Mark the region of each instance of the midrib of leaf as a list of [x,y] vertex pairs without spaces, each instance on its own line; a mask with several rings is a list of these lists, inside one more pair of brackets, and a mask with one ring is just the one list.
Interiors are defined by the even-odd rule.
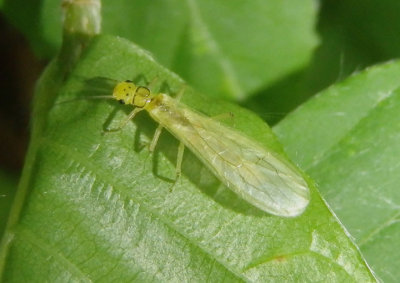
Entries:
[[[389,91],[378,97],[378,98],[365,113],[365,115],[359,116],[357,121],[356,121],[349,127],[346,130],[333,144],[326,148],[322,156],[317,163],[311,164],[307,167],[306,165],[306,171],[311,172],[314,170],[318,171],[318,167],[320,167],[325,161],[330,159],[336,152],[335,148],[342,143],[353,136],[353,132],[369,118],[385,99],[389,98],[395,91]],[[356,242],[359,248],[363,246],[382,230],[392,225],[394,220],[400,215],[400,212],[396,212],[390,216],[367,234],[360,239],[356,239]]]
[[206,42],[210,51],[214,54],[214,57],[224,72],[224,74],[230,83],[230,87],[229,89],[234,96],[239,100],[244,99],[244,92],[239,82],[240,81],[230,61],[225,57],[221,51],[217,42],[212,35],[207,25],[202,18],[200,10],[196,4],[194,0],[186,0],[188,4],[189,9],[192,15],[191,20],[193,24],[198,30],[202,35],[204,39],[203,42]]
[[[356,121],[355,120],[353,125],[346,130],[331,146],[326,148],[322,156],[317,163],[310,164],[309,166],[304,169],[307,171],[312,171],[313,169],[317,170],[321,163],[328,159],[335,154],[334,148],[339,144],[353,135],[353,131],[369,117],[373,112],[380,104],[383,100],[389,97],[393,94],[393,91],[390,91],[379,97],[371,107],[363,116],[357,117],[360,119]],[[366,235],[359,239],[356,239],[357,247],[361,248],[370,240],[374,239],[374,236],[378,235],[380,231],[391,226],[394,222],[392,221],[400,216],[400,212],[396,212],[391,216],[390,216],[384,221],[379,225],[373,229]]]
[[[366,274],[362,271],[366,271],[359,267],[362,265],[362,264],[355,255],[356,254],[350,245],[347,244],[346,240],[343,240],[344,236],[337,241],[337,243],[341,243],[346,245],[346,249],[347,248],[351,249],[350,255],[354,258],[350,258],[348,264],[352,266],[352,267],[356,267],[356,270],[355,275],[360,275],[360,272],[363,276],[364,275]],[[176,230],[173,222],[171,225],[173,226],[168,225],[164,222],[169,220],[167,219],[168,220],[163,219],[162,222],[166,224],[166,225],[170,230],[174,231]],[[74,158],[79,161],[78,162],[82,160],[87,160],[80,155],[72,149],[72,154],[78,154],[78,158]],[[220,265],[224,267],[226,271],[227,274],[228,272],[233,274],[237,277],[238,275],[234,273],[230,270],[226,268],[227,267],[222,264]],[[159,217],[157,213],[151,211],[145,210],[148,214],[153,214],[160,218],[161,219],[162,215]],[[187,235],[185,232],[182,236],[182,232],[180,235],[184,240],[188,239]],[[52,140],[51,140],[46,141],[50,144],[55,144],[55,147],[57,147],[56,142]],[[127,188],[124,185],[117,181],[115,183],[118,184],[119,188],[123,187]],[[333,244],[336,243],[335,239],[328,239],[328,242]],[[220,263],[208,254],[208,257],[213,258],[213,265],[215,261],[216,262]],[[127,198],[127,194],[121,194],[121,192],[118,192],[122,195],[126,198]],[[105,175],[109,182],[110,175]],[[336,260],[335,258],[331,258],[327,257],[332,261]],[[91,172],[96,172],[92,167],[90,171]],[[337,232],[337,228],[338,227],[334,226],[335,231]],[[65,153],[69,155],[69,152],[65,151],[61,151],[63,152],[67,152]],[[320,237],[325,237],[326,235],[324,234]],[[347,275],[348,274],[349,274],[346,269],[345,271]],[[61,152],[56,150],[56,152],[54,153]],[[146,66],[150,69],[152,68],[148,66]],[[198,248],[202,251],[204,249]],[[89,74],[89,78],[91,75],[93,74]],[[197,247],[199,246],[195,245],[193,246]],[[60,144],[62,146],[66,146],[61,144]],[[114,43],[114,47],[115,49],[115,45]],[[314,218],[315,222],[316,218]],[[142,205],[141,202],[140,205]],[[179,233],[178,230],[177,233]],[[101,172],[104,173],[106,172]],[[114,183],[114,179],[113,182]]]
[[[135,203],[140,205],[142,211],[157,218],[167,227],[176,233],[191,245],[196,247],[204,253],[209,258],[225,268],[225,270],[233,275],[238,279],[246,281],[249,280],[243,273],[264,264],[272,261],[281,257],[292,257],[310,254],[313,254],[319,257],[322,257],[341,269],[351,278],[353,278],[351,274],[341,265],[332,258],[311,249],[311,242],[308,251],[302,251],[286,254],[277,255],[263,260],[259,260],[244,267],[240,270],[235,271],[231,266],[213,254],[203,246],[194,240],[186,233],[180,229],[156,210],[152,209],[144,203],[132,198],[132,195],[125,194],[123,190],[118,190],[118,188],[126,187],[106,171],[88,161],[88,159],[83,156],[81,156],[79,152],[71,150],[68,146],[49,138],[42,138],[42,145],[48,150],[53,151],[53,154],[64,153],[74,161],[81,165],[90,173],[96,176],[96,180],[101,180],[102,183],[114,184],[110,187],[117,189],[112,191],[114,195],[117,190],[119,195],[122,196],[122,199],[128,199]],[[75,266],[72,262],[70,265]],[[44,250],[48,250],[46,247]]]
[[382,101],[389,97],[394,92],[390,91],[378,97],[378,99],[374,100],[370,107],[371,108],[366,109],[365,114],[360,116],[349,125],[346,129],[341,135],[337,136],[332,140],[331,144],[322,151],[319,158],[315,162],[308,164],[303,167],[305,171],[311,171],[319,167],[321,163],[330,158],[335,152],[333,149],[339,144],[350,136],[352,135],[352,131],[358,127],[364,120],[368,118],[371,114],[379,105]]
[[244,268],[243,269],[242,271],[244,272],[252,269],[264,264],[275,260],[284,257],[292,257],[300,255],[304,255],[313,253],[312,251],[308,250],[304,251],[301,251],[288,254],[283,254],[271,257],[261,259],[250,264]]
[[382,224],[378,226],[370,232],[370,233],[359,239],[357,241],[358,246],[361,248],[365,245],[370,241],[373,240],[376,235],[377,235],[383,230],[398,222],[400,219],[397,219],[400,215],[400,211],[395,213],[394,212],[393,216],[389,217],[388,218],[386,221],[382,222]]
[[[399,64],[386,63],[375,67],[372,67],[359,73],[352,75],[343,82],[333,85],[322,92],[316,95],[309,101],[290,114],[280,123],[274,127],[274,131],[283,142],[287,141],[288,145],[286,147],[287,153],[304,168],[313,168],[316,162],[321,163],[320,159],[340,141],[362,118],[366,117],[365,112],[369,112],[384,99],[390,96],[391,92],[399,86],[399,79],[393,75],[400,70]],[[333,125],[340,128],[334,131],[327,131],[312,124],[311,128],[320,135],[323,134],[322,146],[324,147],[321,152],[321,143],[311,136],[315,133],[309,130],[308,121],[321,118],[321,126],[328,129]],[[332,122],[326,126],[325,119],[329,119],[336,114],[346,115],[346,121],[341,118],[344,123],[338,125]],[[300,129],[310,136],[311,142],[306,138],[296,139],[295,136],[301,133],[297,130]],[[360,104],[356,112],[350,107],[356,104],[358,100]],[[307,155],[297,154],[301,150],[306,150]],[[354,88],[354,94],[349,91]],[[343,97],[340,101],[336,97]],[[314,149],[314,152],[309,153],[307,152]],[[315,116],[321,113],[320,117]],[[338,131],[343,131],[343,133],[338,133]],[[327,141],[325,137],[330,137]],[[310,143],[313,147],[308,147]],[[385,81],[384,85],[381,81]]]
[[[56,155],[59,151],[64,153],[80,164],[83,164],[85,168],[88,168],[90,173],[95,175],[96,179],[105,180],[107,184],[112,184],[112,188],[120,188],[126,186],[120,183],[119,183],[117,179],[108,174],[108,172],[100,169],[100,167],[96,166],[90,162],[85,158],[75,151],[71,150],[68,146],[61,143],[57,141],[57,142],[48,138],[42,138],[42,143],[48,150],[57,149],[52,152]],[[132,196],[123,193],[123,189],[118,192],[124,199],[128,199],[132,201],[137,204],[140,204],[141,209],[149,215],[154,215],[166,226],[170,229],[174,231],[187,241],[192,245],[198,248],[206,255],[211,259],[217,262],[226,269],[227,272],[229,272],[236,277],[241,280],[248,280],[241,274],[234,270],[226,263],[220,259],[216,257],[209,251],[191,239],[185,232],[180,230],[179,228],[157,211],[150,208],[144,203],[132,198]]]
[[[21,178],[19,183],[18,188],[10,213],[5,232],[0,243],[0,281],[2,278],[10,246],[16,233],[16,229],[25,201],[30,190],[30,183],[32,180],[33,169],[37,161],[37,155],[40,145],[39,143],[43,133],[47,119],[47,114],[54,101],[57,94],[64,79],[74,67],[80,56],[85,45],[90,41],[91,37],[99,33],[100,23],[100,0],[93,0],[89,3],[82,3],[78,1],[70,1],[63,6],[65,19],[64,32],[64,44],[60,51],[59,55],[52,61],[39,79],[35,95],[35,101],[32,113],[33,118],[31,138]],[[81,25],[81,21],[85,22],[85,25]]]
[[[386,127],[386,123],[391,123],[390,116],[397,117],[395,112],[399,105],[399,82],[398,78],[400,62],[390,62],[366,70],[353,76],[345,81],[333,86],[314,98],[311,102],[300,107],[297,123],[300,117],[312,119],[318,116],[307,115],[307,111],[319,110],[316,105],[321,98],[320,106],[335,111],[335,107],[326,107],[326,101],[332,102],[332,95],[337,96],[336,102],[333,98],[333,104],[345,115],[351,115],[352,120],[350,125],[344,124],[345,129],[337,137],[333,135],[331,141],[322,153],[314,156],[314,162],[304,162],[304,168],[319,182],[321,187],[324,186],[324,177],[328,178],[330,184],[334,186],[334,175],[323,171],[324,166],[329,166],[329,161],[338,158],[345,161],[346,155],[346,150],[351,150],[353,145],[357,151],[357,142],[365,146],[372,145],[373,154],[379,154],[377,150],[384,150],[382,159],[390,155],[390,143],[385,143],[381,137],[374,142],[373,136],[379,125],[376,119],[383,119],[382,127]],[[348,226],[350,233],[354,233],[354,241],[365,254],[369,262],[375,269],[379,276],[386,276],[390,278],[385,272],[393,272],[396,265],[386,267],[373,258],[374,253],[378,252],[379,247],[390,249],[389,244],[384,244],[385,240],[381,235],[387,231],[387,236],[392,237],[390,243],[396,241],[394,225],[398,224],[400,214],[399,205],[395,203],[396,199],[390,197],[395,195],[395,177],[387,180],[383,179],[380,183],[374,183],[374,187],[384,186],[386,200],[379,196],[382,214],[376,217],[373,225],[362,227],[356,225],[357,218],[351,218],[351,210],[342,210],[345,216],[342,220],[344,224]],[[396,135],[394,131],[399,127],[392,124],[384,133],[388,135],[391,143],[396,142]],[[339,207],[340,199],[346,196],[340,196],[326,185],[323,192],[332,194]],[[349,95],[369,102],[357,110],[357,101],[345,97]],[[399,167],[391,157],[389,160],[390,172],[398,172]],[[350,108],[340,103],[341,98],[346,101],[352,101],[349,106],[354,106],[355,116]],[[380,192],[366,192],[372,204],[366,206],[372,208],[374,193]],[[316,132],[316,136],[321,135],[317,126],[312,124],[312,128]],[[290,149],[293,153],[300,148],[293,144]],[[369,149],[358,148],[360,156]],[[295,126],[296,122],[294,120],[283,127]],[[363,170],[374,170],[373,166],[367,166]],[[367,217],[374,219],[373,215],[368,210]],[[315,144],[319,140],[311,139],[311,144]],[[327,123],[328,127],[322,120],[322,124],[329,128],[332,124]],[[365,186],[366,182],[362,182],[360,186]],[[393,187],[391,193],[389,185]],[[397,119],[392,121],[397,124]],[[291,156],[296,160],[296,155]],[[328,202],[332,199],[327,197]],[[385,165],[380,161],[381,166]],[[382,149],[382,145],[387,146]],[[349,204],[345,207],[349,209]],[[334,210],[335,205],[331,205]],[[343,130],[339,127],[338,131]],[[386,112],[391,109],[390,113]],[[354,142],[350,141],[355,138]]]
[[[25,161],[25,165],[22,171],[22,176],[19,182],[18,187],[12,208],[11,208],[7,224],[5,231],[0,243],[0,281],[4,273],[4,268],[6,264],[6,261],[10,246],[15,236],[15,229],[17,224],[27,196],[29,192],[29,185],[32,176],[33,166],[35,164],[38,147],[38,141],[43,130],[45,119],[45,115],[39,115],[34,121],[32,127],[32,133],[30,143]],[[41,80],[46,80],[45,78],[58,71],[54,60],[48,67],[42,76]],[[48,106],[48,102],[44,100],[38,106],[34,108],[33,113],[45,113]],[[50,84],[46,86],[47,90],[57,88],[55,81],[55,85]]]

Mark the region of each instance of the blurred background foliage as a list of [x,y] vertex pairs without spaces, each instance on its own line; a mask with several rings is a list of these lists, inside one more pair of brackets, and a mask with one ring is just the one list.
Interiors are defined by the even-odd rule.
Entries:
[[[398,58],[400,53],[400,2],[395,0],[366,0],[362,2],[354,0],[325,0],[308,2],[309,8],[309,20],[306,24],[314,30],[314,34],[308,34],[303,46],[305,50],[294,65],[283,65],[282,69],[276,74],[274,69],[259,79],[252,79],[248,72],[240,75],[244,82],[240,87],[244,92],[236,92],[235,84],[228,82],[222,87],[217,87],[212,83],[208,83],[210,74],[204,77],[203,69],[212,64],[212,60],[204,61],[198,59],[194,65],[200,71],[197,75],[191,76],[189,61],[195,61],[193,53],[179,52],[188,46],[175,46],[176,42],[188,42],[202,39],[190,39],[185,33],[185,17],[197,15],[189,15],[184,7],[176,9],[180,5],[173,1],[165,2],[163,7],[155,2],[146,6],[144,1],[138,1],[139,10],[129,11],[137,16],[130,18],[118,17],[120,6],[127,5],[125,0],[111,1],[103,1],[103,31],[128,38],[150,51],[163,64],[177,73],[190,82],[196,82],[202,79],[207,83],[193,83],[203,93],[211,93],[215,89],[222,97],[239,102],[257,113],[273,126],[292,110],[323,89],[346,78],[350,75],[371,65]],[[1,64],[0,68],[2,101],[0,108],[0,232],[3,227],[22,166],[29,136],[29,119],[30,103],[36,81],[44,67],[58,51],[61,44],[61,9],[59,1],[43,0],[24,1],[20,0],[2,0],[0,4]],[[278,29],[274,26],[268,31],[275,38],[288,36],[284,28]],[[212,77],[211,81],[220,75],[217,66],[216,71]],[[174,37],[185,35],[184,40],[178,40]],[[169,14],[164,11],[172,8],[176,8]],[[144,28],[136,24],[138,21],[145,24]],[[231,21],[241,21],[239,17]],[[237,30],[245,35],[246,31]],[[229,50],[229,41],[225,49]]]
[[[311,96],[335,82],[341,81],[349,75],[371,65],[399,57],[400,51],[400,40],[398,33],[400,26],[400,2],[392,0],[365,0],[361,6],[356,0],[326,0],[324,1],[315,1],[316,13],[310,16],[310,21],[318,35],[319,43],[308,62],[304,62],[301,66],[296,66],[288,73],[272,79],[266,84],[250,90],[252,95],[240,102],[256,112],[272,125],[282,119],[285,115]],[[61,9],[59,1],[40,0],[30,1],[5,1],[1,3],[0,25],[1,33],[1,87],[3,95],[0,111],[0,151],[0,163],[3,170],[18,173],[22,165],[28,136],[29,105],[35,82],[44,66],[57,52],[61,44]],[[168,46],[168,38],[164,38],[162,43],[153,33],[157,26],[168,29],[170,25],[146,24],[146,29],[140,29],[140,25],[128,24],[120,24],[130,20],[122,17],[119,21],[108,21],[119,11],[118,6],[125,4],[123,0],[117,1],[103,1],[103,32],[112,32],[128,38],[133,38],[135,42],[152,52],[159,61],[185,78],[185,71],[177,64],[171,63],[171,52],[167,54],[173,47]],[[154,11],[155,5],[135,12],[144,19],[149,11]],[[166,19],[157,14],[152,19],[164,22]],[[179,18],[182,11],[175,11],[171,17]],[[161,7],[159,13],[163,13],[167,7]],[[129,25],[138,30],[128,30]],[[208,94],[206,85],[203,92]],[[169,36],[175,31],[169,31]]]

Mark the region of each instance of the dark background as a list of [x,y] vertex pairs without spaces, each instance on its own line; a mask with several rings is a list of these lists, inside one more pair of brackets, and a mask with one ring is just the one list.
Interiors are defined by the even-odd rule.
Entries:
[[29,137],[29,111],[34,89],[34,85],[46,63],[36,58],[29,47],[28,43],[24,38],[16,29],[9,25],[3,15],[0,13],[0,60],[1,64],[0,69],[0,87],[1,91],[0,114],[0,169],[14,175],[18,175],[22,167]]

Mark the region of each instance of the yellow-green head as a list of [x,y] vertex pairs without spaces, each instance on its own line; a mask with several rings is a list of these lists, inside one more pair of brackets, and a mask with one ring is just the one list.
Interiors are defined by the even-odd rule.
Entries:
[[116,85],[113,91],[113,98],[123,104],[130,104],[141,108],[145,107],[147,103],[151,101],[151,96],[150,91],[148,88],[141,86],[137,86],[131,81],[127,80],[119,83]]

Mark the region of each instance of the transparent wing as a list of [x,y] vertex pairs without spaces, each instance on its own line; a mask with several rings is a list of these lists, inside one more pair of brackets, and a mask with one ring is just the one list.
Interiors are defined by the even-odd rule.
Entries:
[[239,132],[222,125],[216,121],[193,111],[186,107],[180,105],[168,113],[175,113],[166,120],[162,117],[156,117],[165,120],[161,123],[180,140],[206,164],[222,182],[241,197],[258,208],[275,215],[290,217],[301,214],[309,203],[309,192],[308,185],[295,167],[280,156],[264,148]]

